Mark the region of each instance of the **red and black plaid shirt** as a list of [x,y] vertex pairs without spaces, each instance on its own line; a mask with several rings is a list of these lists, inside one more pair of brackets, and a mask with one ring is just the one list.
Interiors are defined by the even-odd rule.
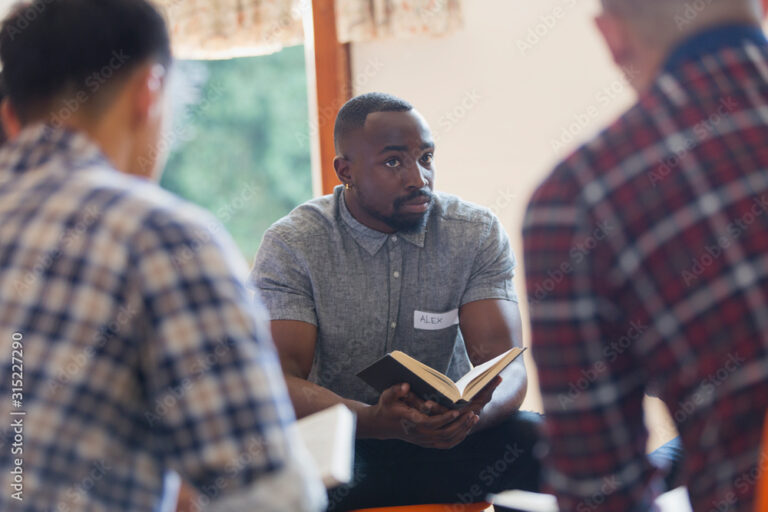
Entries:
[[540,374],[549,444],[545,476],[549,491],[556,493],[563,511],[646,511],[659,488],[659,472],[647,461],[642,402],[645,392],[654,392],[666,402],[678,427],[685,451],[683,475],[695,510],[719,512],[734,510],[751,512],[758,467],[758,450],[764,413],[768,404],[768,42],[757,28],[723,26],[689,40],[675,52],[655,84],[626,114],[560,165],[533,195],[524,230],[526,272],[533,327],[533,350]]

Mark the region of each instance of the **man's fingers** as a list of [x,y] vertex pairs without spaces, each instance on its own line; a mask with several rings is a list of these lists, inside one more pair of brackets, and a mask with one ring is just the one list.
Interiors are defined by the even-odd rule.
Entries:
[[431,400],[429,400],[425,403],[425,407],[429,409],[430,414],[435,415],[443,414],[450,411],[449,409]]
[[381,403],[389,404],[407,395],[409,391],[409,386],[405,383],[390,387],[382,392],[380,399]]
[[474,420],[475,414],[471,411],[467,411],[463,413],[455,420],[441,428],[437,432],[443,440],[447,440],[464,431],[466,431],[474,425]]
[[429,421],[427,426],[435,430],[439,430],[452,423],[458,419],[461,415],[461,411],[448,411],[441,414],[434,415],[429,417]]
[[483,406],[489,402],[492,398],[494,392],[502,382],[502,378],[500,376],[496,376],[483,390],[474,397],[470,403],[482,404]]
[[430,405],[432,402],[425,401],[420,398],[411,392],[410,392],[401,400],[410,407],[418,410],[424,414],[429,415],[433,413],[433,409]]
[[472,429],[477,423],[479,417],[473,413],[466,413],[452,424],[440,431],[440,436],[437,445],[439,448],[446,449],[454,447],[461,442],[468,436]]

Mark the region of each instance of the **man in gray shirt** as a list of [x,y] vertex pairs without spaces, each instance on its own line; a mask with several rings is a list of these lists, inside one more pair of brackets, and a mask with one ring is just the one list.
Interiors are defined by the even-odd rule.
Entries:
[[536,415],[517,412],[526,392],[527,378],[521,357],[466,407],[453,411],[416,397],[402,384],[379,394],[355,375],[388,352],[400,350],[456,380],[472,368],[522,343],[521,321],[512,280],[516,264],[506,235],[493,213],[449,195],[434,192],[433,137],[425,120],[408,102],[377,92],[352,99],[339,111],[335,131],[337,155],[333,165],[342,184],[333,193],[302,205],[268,229],[256,259],[252,278],[269,310],[273,333],[296,413],[301,417],[342,402],[358,414],[354,484],[331,492],[330,510],[435,502],[450,503],[482,501],[487,493],[513,487],[534,490],[538,485],[538,464],[532,454],[536,436]]

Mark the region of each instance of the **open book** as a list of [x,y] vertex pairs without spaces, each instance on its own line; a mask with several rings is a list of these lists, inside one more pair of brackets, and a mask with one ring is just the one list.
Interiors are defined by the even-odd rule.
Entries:
[[350,482],[352,478],[356,421],[355,414],[342,404],[341,403],[301,419],[297,423],[299,434],[315,464],[326,488],[330,488]]
[[424,400],[432,400],[446,407],[455,408],[465,404],[481,391],[505,368],[526,349],[515,347],[484,363],[475,367],[455,383],[450,378],[400,351],[391,352],[357,374],[362,379],[378,391],[382,392],[392,386],[402,383],[409,383],[412,392]]
[[[496,512],[559,512],[557,501],[554,495],[541,494],[517,490],[512,490],[489,496],[485,498],[492,503]],[[659,496],[655,502],[656,509],[660,512],[693,512],[686,487],[679,487]]]

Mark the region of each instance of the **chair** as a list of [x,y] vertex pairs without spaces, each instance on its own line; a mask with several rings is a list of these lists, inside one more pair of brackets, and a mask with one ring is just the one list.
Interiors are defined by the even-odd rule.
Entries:
[[400,506],[375,508],[359,509],[351,512],[482,512],[491,506],[491,503],[482,502],[471,504],[438,504],[420,505]]
[[763,512],[768,511],[768,471],[764,470],[764,466],[768,461],[768,416],[767,414],[764,424],[762,445],[760,451],[760,455],[758,461],[758,479],[756,492],[755,509],[756,512]]

